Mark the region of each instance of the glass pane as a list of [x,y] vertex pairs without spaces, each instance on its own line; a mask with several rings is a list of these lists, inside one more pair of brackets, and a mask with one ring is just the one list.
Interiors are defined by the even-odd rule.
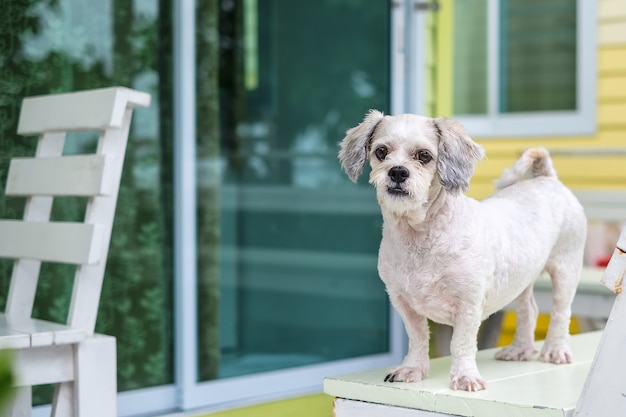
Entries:
[[[44,0],[34,1],[4,0],[0,18],[0,171],[5,177],[11,156],[33,156],[37,138],[26,138],[15,135],[21,99],[27,96],[121,85],[152,93],[152,106],[134,112],[100,305],[96,331],[117,336],[118,387],[120,391],[166,384],[173,382],[172,356],[170,236],[171,212],[170,174],[171,134],[169,39],[170,6],[166,0],[94,0],[79,2],[68,0]],[[43,265],[34,314],[38,317],[65,322],[72,285],[73,271],[65,265]],[[55,199],[52,215],[54,219],[80,219],[84,214],[85,202],[70,198]],[[69,134],[64,153],[70,154],[83,152],[95,142],[93,134]],[[24,202],[20,199],[10,199],[0,192],[0,217],[21,217]],[[0,268],[0,288],[7,288],[12,263],[3,261]],[[48,396],[35,393],[38,402],[45,402]],[[4,306],[6,291],[2,291],[0,302]],[[68,279],[59,279],[58,274],[65,274]]]
[[[375,268],[382,223],[374,194],[364,174],[362,184],[355,187],[341,171],[337,158],[337,142],[343,138],[346,130],[359,122],[370,107],[389,111],[389,1],[383,0],[370,1],[365,8],[362,2],[350,0],[324,0],[313,2],[262,0],[220,2],[219,12],[219,50],[210,44],[218,20],[207,11],[200,11],[199,62],[199,92],[205,90],[198,104],[203,120],[199,120],[198,184],[199,208],[199,300],[200,318],[199,375],[203,381],[385,352],[389,351],[388,300]],[[208,59],[218,53],[220,66],[217,70]],[[219,103],[212,92],[208,85],[219,85]],[[201,8],[212,7],[202,2]]]
[[455,115],[486,114],[488,107],[487,66],[488,62],[487,41],[487,0],[455,0],[454,7],[453,68],[453,111]]
[[501,28],[500,111],[504,113],[511,112],[576,110],[576,0],[501,0]]

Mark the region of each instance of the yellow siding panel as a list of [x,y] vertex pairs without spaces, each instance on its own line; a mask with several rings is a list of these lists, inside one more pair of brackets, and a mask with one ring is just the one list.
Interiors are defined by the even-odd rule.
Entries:
[[618,76],[609,76],[601,77],[598,82],[598,98],[601,100],[622,100],[626,101],[626,74]]
[[[618,156],[609,157],[569,156],[563,156],[553,155],[553,162],[560,179],[568,186],[574,189],[600,188],[609,189],[626,189],[626,173],[624,169],[626,158]],[[474,198],[482,199],[487,197],[495,192],[495,182],[500,176],[503,170],[510,167],[514,163],[515,157],[510,158],[492,159],[479,165],[473,178],[468,195]]]
[[600,145],[606,147],[619,147],[626,148],[626,131],[620,130],[616,131],[601,131],[597,137],[596,142]]
[[598,31],[598,41],[601,46],[626,45],[626,22],[612,22],[601,24]]
[[626,171],[624,168],[626,158],[617,156],[610,157],[606,156],[600,157],[577,157],[573,156],[567,157],[553,156],[553,161],[558,173],[560,177],[575,179],[578,181],[594,183],[604,182],[615,183],[621,183],[626,187]]
[[598,16],[601,22],[609,21],[622,20],[626,21],[626,3],[622,0],[604,0],[599,2]]
[[620,73],[626,73],[626,48],[600,48],[598,55],[598,69],[601,76],[606,73],[611,73],[615,72]]
[[484,140],[475,138],[478,142],[484,146],[487,151],[487,161],[498,158],[521,154],[526,149],[537,146],[543,146],[551,150],[591,149],[618,148],[626,148],[626,130],[599,130],[596,135],[590,136],[564,137],[542,137],[515,139],[496,139]]
[[598,123],[601,129],[616,129],[614,128],[626,129],[626,103],[600,103],[598,107]]

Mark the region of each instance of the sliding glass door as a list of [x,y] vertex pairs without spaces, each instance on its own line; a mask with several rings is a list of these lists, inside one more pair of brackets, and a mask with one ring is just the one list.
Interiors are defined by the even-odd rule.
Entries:
[[[217,29],[204,3],[198,4],[197,33],[214,34],[197,40],[197,232],[198,319],[197,372],[198,385],[212,404],[269,392],[266,387],[246,393],[234,391],[218,396],[219,388],[254,380],[267,380],[277,394],[286,387],[304,389],[322,388],[316,365],[356,360],[390,361],[390,311],[384,287],[377,276],[376,261],[382,223],[375,196],[366,179],[354,186],[340,169],[337,159],[337,142],[371,107],[390,112],[390,4],[385,0],[373,1],[365,7],[357,1],[327,0],[306,3],[274,0],[250,0],[223,4],[211,9],[219,14]],[[282,371],[298,376],[290,381],[265,379]],[[205,83],[219,86],[219,95],[201,86]]]

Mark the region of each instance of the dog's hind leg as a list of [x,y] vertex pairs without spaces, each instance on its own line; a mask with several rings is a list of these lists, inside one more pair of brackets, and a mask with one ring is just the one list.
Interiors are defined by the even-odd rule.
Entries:
[[385,378],[385,382],[415,382],[420,381],[427,376],[429,369],[429,358],[428,354],[429,344],[429,330],[427,318],[421,315],[417,314],[404,297],[390,294],[390,299],[394,307],[401,317],[405,325],[409,341],[408,352],[401,365],[388,373]]
[[540,359],[547,362],[556,363],[569,363],[573,361],[572,354],[568,344],[569,334],[569,327],[571,315],[571,307],[575,294],[582,266],[581,255],[578,262],[570,257],[564,257],[557,261],[552,260],[546,269],[549,273],[551,277],[553,302],[550,318],[550,322],[545,342],[540,354]]
[[531,360],[536,352],[534,345],[534,335],[538,314],[538,309],[534,297],[532,283],[517,297],[516,302],[517,324],[514,339],[512,344],[498,351],[495,355],[496,359],[511,361],[526,361]]

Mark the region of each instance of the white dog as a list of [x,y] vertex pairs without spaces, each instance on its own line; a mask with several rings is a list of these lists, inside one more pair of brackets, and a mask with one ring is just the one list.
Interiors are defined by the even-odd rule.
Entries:
[[378,270],[393,305],[403,319],[409,339],[408,353],[401,365],[387,375],[384,381],[420,381],[427,375],[429,368],[429,332],[427,319],[454,327],[451,343],[451,388],[476,392],[487,387],[476,366],[477,335],[481,321],[516,299],[517,329],[513,343],[496,354],[497,360],[530,360],[534,354],[534,331],[538,312],[533,293],[533,283],[545,269],[549,274],[553,285],[553,305],[548,333],[540,355],[542,360],[554,363],[569,363],[573,359],[568,343],[571,306],[581,271],[587,224],[583,209],[572,193],[558,180],[548,153],[544,148],[529,149],[499,180],[496,194],[481,202],[464,196],[475,166],[484,156],[483,148],[471,140],[458,122],[444,118],[430,118],[409,114],[386,116],[372,109],[360,125],[348,130],[340,145],[339,159],[349,178],[355,182],[368,158],[372,169],[369,181],[375,187],[383,218],[382,240],[379,252]]

